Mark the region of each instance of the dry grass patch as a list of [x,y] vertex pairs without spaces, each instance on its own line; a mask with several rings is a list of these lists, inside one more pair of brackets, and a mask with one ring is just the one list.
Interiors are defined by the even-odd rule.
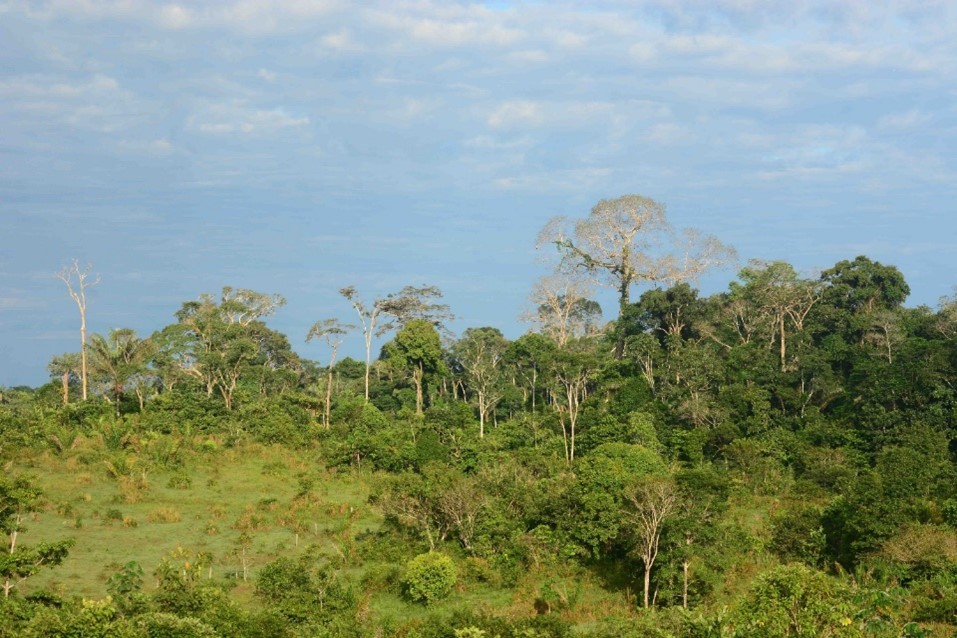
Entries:
[[147,517],[147,521],[155,523],[176,523],[180,522],[182,518],[181,514],[176,508],[170,507],[158,507],[150,512]]

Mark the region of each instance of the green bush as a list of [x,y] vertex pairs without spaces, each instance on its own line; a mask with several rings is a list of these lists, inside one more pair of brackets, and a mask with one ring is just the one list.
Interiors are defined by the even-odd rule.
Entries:
[[457,581],[457,571],[453,560],[444,553],[435,552],[417,555],[406,565],[406,573],[403,579],[404,593],[413,602],[419,602],[429,605],[448,596]]

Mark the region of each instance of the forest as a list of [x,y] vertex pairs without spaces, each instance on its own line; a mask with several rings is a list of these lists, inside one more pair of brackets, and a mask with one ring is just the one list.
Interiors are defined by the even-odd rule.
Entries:
[[[510,341],[495,326],[477,326],[453,336],[447,326],[453,314],[436,286],[415,284],[376,298],[345,282],[336,299],[351,315],[319,319],[294,336],[270,329],[269,318],[285,303],[281,295],[228,286],[183,302],[148,336],[126,328],[86,335],[86,292],[91,285],[109,286],[76,261],[58,274],[80,315],[82,350],[53,357],[46,386],[0,388],[0,523],[7,541],[0,556],[0,637],[184,637],[580,638],[910,637],[957,635],[957,296],[943,296],[937,308],[906,306],[910,286],[897,267],[854,254],[809,276],[784,261],[738,261],[732,248],[697,230],[672,228],[660,203],[631,194],[599,203],[582,219],[553,219],[541,232],[538,249],[553,259],[554,271],[531,288],[528,333]],[[704,297],[695,286],[704,272],[733,263],[736,274],[724,291]],[[328,358],[314,362],[298,356],[292,343],[321,342]],[[609,322],[595,299],[598,285],[611,289],[619,301]],[[346,341],[363,344],[364,359],[337,356]]]

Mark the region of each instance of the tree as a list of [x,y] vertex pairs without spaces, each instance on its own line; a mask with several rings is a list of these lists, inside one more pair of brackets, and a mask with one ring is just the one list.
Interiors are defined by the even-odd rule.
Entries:
[[326,319],[316,322],[309,330],[306,337],[307,342],[315,338],[322,338],[330,349],[330,358],[327,370],[327,379],[325,391],[324,424],[327,430],[330,426],[331,403],[333,380],[333,372],[338,350],[343,341],[343,336],[356,326],[342,323],[337,319]]
[[[90,365],[94,378],[100,379],[105,387],[108,400],[114,403],[116,416],[120,415],[120,401],[128,383],[146,370],[148,361],[153,352],[153,346],[151,340],[138,338],[134,330],[128,329],[111,329],[107,338],[94,333],[88,346]],[[141,411],[143,407],[143,398],[142,391],[138,394]],[[112,400],[108,397],[112,393]]]
[[626,319],[636,319],[638,330],[626,325],[619,329],[624,329],[627,337],[642,331],[649,331],[656,336],[663,346],[669,337],[687,339],[696,334],[695,325],[701,318],[704,312],[703,303],[698,297],[698,291],[686,283],[681,283],[667,289],[652,289],[642,294],[639,300],[626,315]]
[[658,453],[641,445],[612,442],[602,444],[581,457],[575,466],[574,481],[564,498],[557,501],[561,506],[556,509],[556,526],[559,531],[567,531],[569,537],[597,558],[612,548],[612,543],[627,541],[627,509],[626,490],[634,481],[667,476],[668,468]]
[[649,477],[636,482],[626,488],[625,497],[629,507],[629,514],[634,526],[637,552],[643,563],[643,603],[645,608],[649,607],[651,574],[653,567],[658,555],[661,536],[665,521],[678,509],[679,497],[678,491],[671,479],[662,477]]
[[[612,200],[602,200],[595,205],[588,217],[571,224],[564,217],[553,218],[539,235],[539,243],[555,243],[562,256],[562,267],[572,271],[584,271],[594,276],[599,283],[616,289],[619,296],[619,319],[629,304],[631,286],[640,282],[670,286],[683,281],[695,281],[708,269],[734,259],[734,251],[711,235],[703,236],[695,229],[684,229],[679,238],[666,218],[664,205],[641,195],[626,195]],[[616,343],[616,358],[622,359],[624,340],[620,335]]]
[[339,290],[340,294],[350,302],[360,318],[365,344],[365,401],[369,402],[369,381],[370,377],[372,338],[381,336],[412,319],[423,319],[437,326],[444,320],[450,320],[452,316],[447,305],[434,303],[429,300],[441,298],[442,292],[435,286],[407,286],[400,291],[375,300],[369,305],[364,303],[353,285]]
[[541,332],[551,338],[560,346],[564,346],[569,338],[589,335],[597,332],[597,325],[601,318],[601,306],[588,298],[592,293],[591,286],[584,280],[560,272],[550,276],[543,277],[534,285],[530,299],[536,310],[523,317],[528,321],[538,325]]
[[268,295],[249,290],[224,287],[219,301],[209,294],[205,294],[195,301],[186,302],[176,314],[179,322],[163,340],[165,347],[161,350],[163,358],[175,361],[183,372],[201,382],[208,397],[218,390],[228,410],[232,409],[240,377],[255,366],[269,370],[297,365],[299,359],[291,351],[287,338],[266,327],[262,320],[276,311],[286,301],[279,295]]
[[502,397],[501,378],[503,358],[509,343],[498,329],[490,327],[468,328],[453,346],[452,350],[456,363],[461,370],[478,408],[480,427],[480,438],[484,437],[485,425],[490,415]]
[[96,285],[101,281],[98,275],[93,281],[88,281],[92,264],[81,270],[78,260],[74,259],[72,264],[64,268],[55,275],[63,281],[67,287],[70,297],[74,300],[78,308],[80,316],[80,325],[81,347],[80,353],[81,361],[81,375],[82,399],[87,400],[87,386],[86,333],[86,315],[87,305],[86,290]]
[[416,392],[416,414],[422,415],[424,411],[424,393],[425,375],[437,372],[442,366],[443,360],[440,336],[431,322],[421,319],[412,319],[405,324],[393,340],[385,349],[389,360],[401,368],[411,371],[411,376]]
[[887,309],[895,309],[900,307],[910,293],[910,289],[901,272],[895,266],[887,266],[863,256],[858,256],[853,261],[843,260],[821,274],[821,280],[827,284],[826,296],[829,303],[853,313],[869,313],[880,308]]
[[8,536],[7,551],[0,553],[0,577],[5,598],[9,597],[12,590],[43,567],[58,565],[65,559],[72,544],[72,540],[42,543],[34,547],[25,547],[18,544],[19,535],[24,529],[22,524],[26,515],[39,510],[41,505],[42,492],[24,477],[0,477],[0,530]]
[[513,382],[521,385],[522,392],[525,399],[525,404],[529,404],[533,417],[537,412],[537,398],[544,384],[540,384],[540,379],[547,379],[551,369],[551,365],[557,348],[554,342],[541,334],[533,333],[528,333],[509,343],[504,356],[505,360],[509,367]]
[[61,380],[63,405],[69,404],[69,390],[71,382],[79,378],[81,371],[81,353],[65,353],[53,357],[48,365],[48,369],[51,375]]
[[754,314],[751,322],[761,325],[768,338],[769,348],[777,340],[780,370],[785,373],[789,367],[787,359],[787,333],[803,331],[806,318],[811,310],[821,297],[821,286],[816,282],[799,278],[791,265],[781,261],[767,262],[753,260],[737,275],[743,283],[731,282],[730,301],[742,300]]
[[552,392],[553,404],[558,414],[562,430],[566,462],[570,465],[575,461],[577,423],[584,402],[588,397],[592,385],[602,364],[594,349],[594,344],[586,339],[579,339],[556,351],[552,369]]

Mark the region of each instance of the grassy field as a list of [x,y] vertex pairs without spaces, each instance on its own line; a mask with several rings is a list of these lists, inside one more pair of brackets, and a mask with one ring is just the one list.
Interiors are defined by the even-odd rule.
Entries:
[[218,442],[195,440],[174,450],[166,437],[116,449],[107,445],[105,436],[52,446],[44,452],[21,451],[6,470],[31,476],[45,492],[46,506],[28,521],[20,542],[27,544],[73,537],[76,543],[63,565],[40,573],[24,584],[22,594],[44,589],[67,597],[104,598],[109,577],[131,560],[143,568],[146,591],[156,588],[155,569],[166,557],[193,561],[203,554],[209,558],[204,576],[234,584],[232,595],[244,605],[258,605],[253,593],[257,570],[270,561],[315,550],[359,586],[360,612],[383,623],[408,624],[431,613],[442,613],[457,608],[484,609],[514,617],[532,616],[545,583],[554,596],[571,602],[563,615],[586,626],[610,615],[626,615],[635,610],[633,598],[605,589],[598,578],[574,565],[529,570],[507,585],[475,575],[483,570],[482,560],[459,557],[460,581],[455,593],[446,601],[429,608],[407,603],[394,586],[405,560],[424,549],[391,538],[365,545],[356,538],[381,528],[381,515],[367,501],[374,478],[364,473],[326,469],[315,452],[257,445],[228,448]]
[[[295,453],[283,448],[253,445],[235,449],[208,449],[204,451],[178,451],[181,465],[169,470],[149,461],[150,450],[109,452],[95,441],[81,441],[76,447],[58,454],[53,451],[19,457],[12,462],[13,472],[31,474],[47,494],[46,510],[34,515],[20,541],[28,543],[72,537],[77,541],[65,563],[54,570],[47,570],[28,581],[25,591],[43,588],[65,595],[104,597],[107,579],[128,561],[136,561],[149,576],[162,559],[180,548],[191,554],[206,553],[211,557],[208,577],[238,579],[238,595],[242,596],[258,567],[278,557],[296,555],[309,545],[318,545],[330,555],[349,552],[355,533],[379,527],[380,519],[367,504],[368,480],[360,475],[325,470],[309,453]],[[249,580],[243,582],[244,562]]]

